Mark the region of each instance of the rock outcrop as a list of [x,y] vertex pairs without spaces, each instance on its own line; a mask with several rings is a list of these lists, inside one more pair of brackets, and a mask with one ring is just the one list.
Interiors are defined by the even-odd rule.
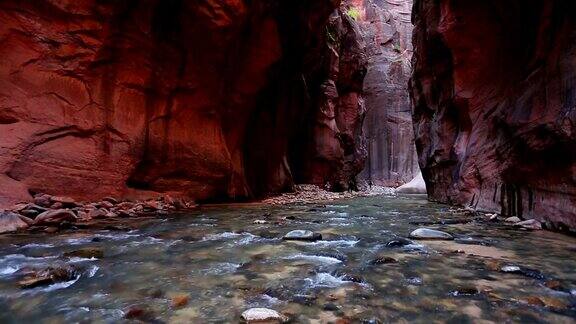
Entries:
[[548,228],[576,228],[576,78],[576,2],[559,0],[508,1],[488,0],[455,1],[441,0],[417,0],[414,5],[413,20],[415,27],[412,90],[416,143],[420,163],[430,198],[438,201],[470,206],[479,210],[495,211],[507,216],[539,220],[547,223]]
[[37,192],[94,200],[107,196],[138,198],[160,192],[202,200],[244,198],[291,189],[295,181],[329,185],[337,190],[354,186],[355,175],[361,170],[365,153],[360,125],[363,117],[361,86],[365,71],[356,23],[336,11],[340,1],[325,0],[315,1],[171,0],[117,1],[77,0],[7,1],[0,2],[0,164],[0,207],[19,200],[28,200]]
[[364,97],[367,112],[364,127],[367,140],[368,157],[364,171],[360,174],[360,178],[376,185],[395,186],[408,182],[418,174],[419,170],[414,141],[408,83],[411,71],[412,43],[412,25],[410,20],[412,0],[360,0],[350,2],[350,7],[359,12],[358,19],[366,44],[366,55],[368,59],[367,73],[364,83]]

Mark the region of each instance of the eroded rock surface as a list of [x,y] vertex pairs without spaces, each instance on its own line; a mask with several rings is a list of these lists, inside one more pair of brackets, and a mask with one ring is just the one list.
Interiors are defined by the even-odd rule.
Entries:
[[368,59],[367,73],[364,83],[364,94],[366,109],[364,128],[367,140],[368,158],[364,170],[359,177],[375,185],[396,186],[410,181],[419,171],[417,155],[415,151],[408,84],[411,71],[412,43],[412,25],[410,19],[413,0],[364,0],[362,1],[349,1],[351,7],[358,8],[360,15],[358,19],[366,44],[366,55]]
[[[295,180],[345,189],[354,185],[354,177],[362,168],[364,152],[360,125],[363,117],[361,86],[365,71],[360,40],[356,40],[355,22],[336,11],[340,1],[263,1],[207,0],[198,2],[145,0],[141,1],[19,1],[9,0],[0,2],[0,182],[0,208],[20,200],[30,200],[32,194],[40,192],[83,200],[96,200],[108,196],[142,198],[159,192],[201,200],[243,198],[292,189]],[[326,31],[327,24],[332,25],[330,37]],[[334,47],[332,42],[347,46]]]
[[450,1],[417,0],[414,5],[413,20],[415,24],[412,90],[416,142],[420,165],[432,200],[470,206],[479,210],[495,211],[507,216],[544,221],[549,228],[576,228],[576,137],[573,129],[576,119],[576,76],[575,41],[576,33],[575,2],[558,0],[510,1],[484,0]]

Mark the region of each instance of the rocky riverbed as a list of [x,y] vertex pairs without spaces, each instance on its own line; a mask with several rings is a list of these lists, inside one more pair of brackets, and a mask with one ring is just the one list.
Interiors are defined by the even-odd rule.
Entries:
[[326,203],[297,203],[278,205],[205,206],[185,211],[169,211],[162,215],[125,218],[115,227],[94,229],[64,228],[55,233],[8,234],[0,236],[0,323],[69,322],[134,320],[172,323],[249,321],[264,317],[274,322],[290,320],[299,323],[355,323],[448,321],[497,323],[506,321],[572,323],[576,315],[576,258],[576,239],[562,234],[525,229],[491,216],[477,215],[428,202],[423,196],[360,196]]

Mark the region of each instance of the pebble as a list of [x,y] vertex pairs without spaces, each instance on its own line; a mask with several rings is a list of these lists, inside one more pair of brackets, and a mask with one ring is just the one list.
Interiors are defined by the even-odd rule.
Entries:
[[419,228],[410,233],[410,237],[416,239],[429,239],[446,240],[450,240],[454,239],[452,235],[450,234],[445,232],[432,229],[424,228]]
[[522,221],[521,219],[515,216],[511,217],[509,217],[504,220],[506,222],[513,223],[517,223]]
[[282,238],[285,240],[293,240],[312,241],[317,241],[322,239],[322,235],[320,233],[316,233],[308,230],[294,230],[289,232]]
[[249,324],[254,323],[260,323],[264,322],[271,323],[284,323],[287,319],[282,315],[276,311],[271,309],[265,308],[252,308],[243,312],[241,316],[244,321]]

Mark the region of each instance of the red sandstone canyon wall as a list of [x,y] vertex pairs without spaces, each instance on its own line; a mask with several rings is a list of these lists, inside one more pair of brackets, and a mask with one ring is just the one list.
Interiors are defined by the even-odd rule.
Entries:
[[418,162],[414,142],[411,112],[411,104],[408,89],[408,83],[411,73],[412,43],[412,28],[411,18],[412,0],[363,0],[354,2],[362,14],[359,18],[360,24],[367,47],[366,52],[368,59],[367,73],[364,83],[364,98],[367,112],[364,127],[367,140],[368,157],[365,168],[359,177],[374,184],[389,186],[397,186],[413,179],[419,171]]
[[452,1],[448,0],[418,0],[414,2],[413,21],[415,25],[413,44],[415,49],[411,90],[414,106],[414,126],[419,160],[431,199],[468,206],[478,209],[545,221],[550,228],[576,228],[576,134],[574,128],[576,120],[576,2],[559,0],[511,0],[507,1],[491,0]]
[[[355,176],[362,168],[364,157],[361,123],[364,113],[361,85],[365,70],[361,41],[356,40],[356,23],[338,12],[339,1],[150,0],[84,1],[50,0],[26,1],[7,0],[0,2],[0,172],[0,207],[28,198],[35,192],[72,196],[77,199],[96,199],[105,196],[133,197],[161,192],[201,199],[247,198],[290,189],[295,181],[327,184],[336,189],[345,189],[354,183]],[[351,45],[336,47],[330,42]],[[332,32],[326,33],[328,23]]]

